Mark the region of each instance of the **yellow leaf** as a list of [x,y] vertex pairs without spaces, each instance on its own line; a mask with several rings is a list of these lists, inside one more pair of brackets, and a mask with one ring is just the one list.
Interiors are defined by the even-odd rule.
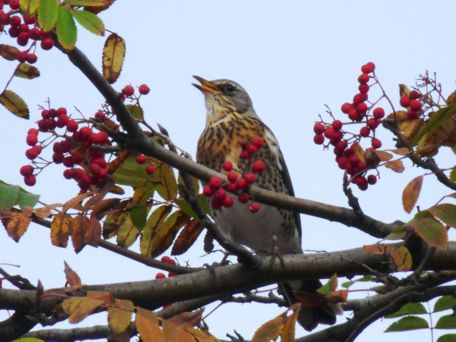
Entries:
[[14,73],[14,76],[23,78],[28,79],[32,79],[36,78],[40,76],[40,71],[35,67],[29,64],[25,63],[20,63],[17,67]]
[[411,180],[407,185],[403,191],[402,196],[402,201],[404,210],[408,213],[412,211],[415,206],[419,196],[421,189],[423,181],[423,176],[418,176]]
[[290,309],[294,310],[293,311],[292,315],[289,316],[286,321],[283,327],[283,329],[280,335],[281,341],[282,342],[294,342],[295,340],[295,330],[296,322],[299,316],[300,309],[300,305],[298,305],[294,304]]
[[108,307],[108,319],[109,325],[115,334],[119,334],[127,330],[130,325],[131,319],[132,314],[134,310],[134,305],[131,301],[127,300],[115,299],[114,304]]
[[77,323],[81,321],[89,315],[96,309],[103,304],[102,300],[95,299],[88,297],[72,297],[65,299],[62,303],[62,307],[65,313],[69,316],[68,321],[71,323]]
[[286,312],[265,323],[259,328],[257,330],[252,338],[252,342],[264,342],[274,340],[279,337],[282,331],[287,320]]
[[10,215],[6,220],[6,229],[8,234],[14,241],[18,242],[23,235],[26,231],[31,221],[31,217],[30,215],[20,211],[13,211]]
[[420,237],[430,245],[437,248],[445,248],[448,244],[448,234],[447,230],[443,224],[432,216],[428,211],[422,211],[417,213],[414,218],[410,223],[411,226]]
[[71,233],[70,229],[72,218],[70,215],[59,213],[54,218],[51,223],[51,241],[53,245],[66,248],[67,246],[69,237]]
[[140,232],[134,225],[131,219],[129,212],[125,212],[118,216],[115,222],[118,226],[117,237],[117,244],[122,247],[127,248],[131,246],[136,240],[140,233]]
[[172,200],[176,199],[177,193],[177,184],[176,177],[173,171],[172,167],[165,163],[161,163],[158,167],[160,174],[160,180],[158,185],[156,189],[159,194],[163,199],[168,200]]
[[122,69],[123,64],[125,55],[126,48],[125,41],[121,37],[114,33],[112,33],[107,39],[104,46],[103,51],[103,75],[106,80],[111,83],[115,82],[119,76]]
[[18,95],[14,92],[10,90],[6,89],[0,95],[0,103],[9,111],[13,114],[21,118],[29,119],[29,110],[24,100]]
[[179,341],[175,339],[171,340],[165,339],[163,334],[160,328],[158,319],[156,315],[152,312],[139,307],[138,306],[136,314],[136,326],[139,333],[143,342],[156,342]]

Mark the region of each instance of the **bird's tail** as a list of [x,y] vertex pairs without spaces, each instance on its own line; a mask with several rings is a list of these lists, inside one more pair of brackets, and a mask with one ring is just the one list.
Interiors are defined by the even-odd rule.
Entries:
[[328,304],[323,295],[322,295],[315,291],[322,286],[321,282],[318,280],[306,280],[304,281],[293,281],[285,283],[281,283],[279,287],[284,296],[290,304],[297,303],[301,303],[301,308],[298,320],[301,326],[308,331],[313,330],[319,323],[331,325],[336,322],[336,315],[341,313],[340,305],[336,304]]

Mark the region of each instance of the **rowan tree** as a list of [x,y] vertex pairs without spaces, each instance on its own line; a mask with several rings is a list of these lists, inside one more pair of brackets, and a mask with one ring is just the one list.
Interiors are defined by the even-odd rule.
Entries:
[[[413,86],[400,85],[400,102],[394,103],[377,75],[375,63],[369,62],[361,66],[354,96],[336,110],[328,109],[315,121],[313,142],[335,156],[334,174],[341,168],[342,188],[349,206],[341,207],[267,191],[255,185],[256,174],[265,170],[264,161],[253,162],[252,173],[244,175],[241,183],[228,162],[224,164],[224,174],[194,163],[186,151],[175,145],[164,127],[150,124],[141,101],[151,90],[147,84],[115,85],[123,66],[126,42],[111,30],[104,44],[102,70],[98,70],[84,53],[76,47],[77,31],[83,28],[102,37],[107,31],[97,13],[110,9],[113,0],[68,0],[64,1],[2,0],[0,4],[0,33],[5,41],[0,46],[0,55],[17,66],[0,95],[0,102],[6,110],[22,119],[31,119],[30,130],[17,133],[30,146],[25,152],[26,163],[18,171],[26,186],[32,187],[44,177],[48,168],[61,168],[61,178],[77,184],[79,192],[68,197],[62,196],[62,204],[46,204],[44,199],[19,185],[0,182],[0,217],[9,236],[18,242],[32,223],[50,230],[50,244],[67,249],[70,241],[76,254],[85,248],[98,247],[156,269],[155,279],[102,285],[84,284],[75,270],[65,263],[66,287],[52,289],[27,281],[27,274],[13,275],[1,266],[1,280],[17,289],[0,288],[0,309],[12,311],[12,315],[0,323],[1,340],[33,341],[107,338],[113,341],[125,341],[137,335],[144,341],[217,341],[202,317],[202,310],[208,303],[246,303],[255,302],[284,307],[279,315],[257,329],[251,341],[293,341],[297,314],[302,306],[315,304],[304,301],[289,308],[274,286],[279,281],[309,278],[329,279],[320,290],[319,300],[340,304],[349,319],[298,338],[299,341],[352,341],[373,322],[384,317],[394,319],[387,331],[422,329],[455,329],[456,321],[452,311],[455,307],[456,247],[448,238],[448,231],[456,226],[456,206],[450,202],[455,198],[456,172],[448,157],[456,143],[456,94],[444,91],[434,75],[425,72]],[[211,220],[211,211],[230,206],[235,199],[250,206],[253,215],[266,204],[340,223],[378,239],[378,243],[336,252],[267,256],[256,255],[243,246],[226,238]],[[56,49],[68,58],[68,65],[75,65],[106,101],[89,114],[54,104],[55,98],[40,106],[40,113],[30,112],[24,96],[10,89],[15,77],[31,79],[41,76],[34,63],[45,58],[48,49]],[[410,221],[387,223],[365,214],[356,194],[382,182],[381,175],[386,172],[406,173],[412,166],[422,173],[403,185],[403,210],[410,214]],[[225,262],[207,267],[197,267],[180,259],[199,238],[204,239],[204,251],[210,253],[222,248]],[[107,325],[85,328],[40,330],[40,326],[51,326],[64,320],[76,325],[90,314],[107,311]],[[423,182],[439,182],[446,189],[430,208],[417,207]],[[360,283],[369,295],[351,298]],[[390,131],[390,141],[381,141],[378,130]],[[456,334],[445,334],[438,341],[454,341]],[[421,304],[437,298],[432,309]],[[262,142],[254,139],[251,145],[261,149]],[[441,311],[446,311],[433,321],[428,318]],[[139,240],[139,251],[130,247]],[[243,340],[233,333],[230,340]],[[200,181],[209,182],[207,187],[200,186]]]

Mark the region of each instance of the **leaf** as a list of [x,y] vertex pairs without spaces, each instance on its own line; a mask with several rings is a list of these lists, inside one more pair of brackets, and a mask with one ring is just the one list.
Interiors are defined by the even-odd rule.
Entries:
[[182,229],[173,246],[171,253],[173,255],[180,255],[186,252],[193,244],[201,233],[203,228],[202,222],[193,219],[193,220],[186,224],[184,228]]
[[139,105],[127,104],[126,107],[134,119],[138,122],[142,122],[144,119],[144,115],[143,110]]
[[456,296],[446,295],[439,298],[434,305],[433,312],[437,312],[455,308],[456,306]]
[[21,338],[13,340],[12,342],[47,342],[41,339],[29,337],[23,337],[25,338]]
[[403,240],[407,232],[407,227],[404,225],[401,226],[395,226],[391,227],[390,231],[392,231],[383,239],[388,240]]
[[103,304],[108,305],[112,305],[114,301],[114,298],[112,294],[108,291],[87,291],[87,297],[89,297],[93,299],[97,299],[103,301]]
[[6,211],[10,210],[13,206],[18,205],[22,208],[27,207],[34,207],[38,201],[40,196],[29,192],[23,189],[19,186],[9,184],[4,182],[0,180],[0,211]]
[[25,63],[20,63],[17,67],[14,73],[14,76],[23,78],[28,79],[32,79],[36,78],[40,76],[40,71],[35,67],[29,64]]
[[449,177],[450,179],[453,183],[456,182],[456,168],[453,168],[450,173]]
[[16,60],[20,50],[13,46],[5,44],[0,44],[0,56],[7,60],[11,61],[15,61]]
[[134,208],[129,212],[131,220],[135,227],[139,230],[143,229],[145,225],[147,220],[148,208],[142,205]]
[[433,114],[421,128],[418,132],[413,138],[410,144],[412,147],[418,144],[419,141],[423,138],[425,134],[431,135],[434,131],[446,123],[446,122],[456,111],[456,105],[446,107],[442,108],[433,113]]
[[126,50],[125,42],[123,38],[114,33],[112,33],[107,39],[104,46],[103,51],[102,65],[103,73],[103,77],[111,84],[115,82],[118,78],[122,69],[123,64]]
[[444,204],[440,204],[429,209],[427,210],[435,217],[436,217],[442,221],[446,224],[451,227],[456,228],[456,205],[445,203]]
[[414,303],[410,302],[412,303],[407,303],[400,308],[400,309],[393,313],[385,316],[385,318],[395,318],[407,315],[422,314],[427,314],[427,312],[423,304],[421,303]]
[[134,304],[129,300],[115,299],[113,305],[108,306],[108,322],[111,329],[113,330],[114,334],[119,334],[127,330],[130,325],[131,319],[132,314],[134,310]]
[[39,25],[43,31],[47,32],[51,31],[54,27],[57,21],[59,13],[60,6],[59,5],[59,0],[40,0],[38,11],[38,21]]
[[79,276],[64,260],[64,271],[67,283],[72,287],[74,286],[78,286],[82,284]]
[[83,193],[79,194],[66,202],[63,206],[62,211],[65,212],[69,210],[71,208],[75,208],[77,204],[78,205],[85,199],[88,197],[93,195],[93,193],[89,192],[85,192],[87,193]]
[[394,264],[396,271],[407,271],[411,270],[413,262],[411,253],[410,252],[407,248],[407,247],[402,246],[398,248],[390,248],[388,253],[390,256],[393,264]]
[[374,150],[374,152],[378,157],[380,161],[387,161],[392,159],[393,157],[393,155],[392,154],[385,151],[378,150]]
[[35,216],[42,219],[42,218],[46,218],[50,216],[51,216],[51,211],[60,206],[60,204],[51,204],[43,207],[34,209],[34,212]]
[[286,321],[283,327],[281,334],[280,333],[281,342],[294,342],[295,340],[295,332],[296,322],[299,316],[300,310],[300,306],[295,304],[290,307],[293,311],[292,315],[289,316]]
[[29,15],[31,15],[35,13],[39,6],[39,0],[20,0],[20,7],[21,11],[28,14]]
[[164,342],[166,341],[160,328],[158,319],[156,315],[152,312],[148,310],[138,307],[136,313],[136,326],[139,333],[143,342]]
[[421,191],[423,180],[423,176],[418,176],[414,178],[407,184],[407,185],[403,191],[402,196],[402,201],[404,210],[408,213],[412,213],[411,212],[415,206]]
[[24,100],[18,95],[14,92],[10,90],[6,89],[0,95],[0,103],[9,111],[13,114],[21,118],[29,119],[29,110]]
[[386,332],[394,332],[405,331],[423,329],[428,329],[429,327],[428,322],[424,319],[420,317],[412,316],[407,316],[391,324],[385,331]]
[[331,276],[331,277],[326,283],[317,290],[317,292],[323,295],[327,295],[332,291],[336,290],[338,282],[337,274],[335,274]]
[[67,246],[69,237],[71,233],[70,229],[72,217],[70,215],[59,213],[54,218],[51,223],[51,243],[55,246],[66,248]]
[[8,234],[14,241],[18,242],[25,233],[31,221],[31,215],[24,213],[20,211],[13,211],[7,219],[6,222],[6,229]]
[[456,342],[456,334],[444,334],[446,335],[441,335],[437,340],[437,342]]
[[280,335],[282,331],[287,320],[286,313],[284,313],[265,323],[259,328],[256,331],[251,341],[254,342],[262,342],[274,340]]
[[105,6],[107,2],[106,0],[65,0],[64,2],[69,5],[74,6],[89,6],[98,7]]
[[116,184],[127,185],[135,187],[148,186],[154,185],[159,182],[160,178],[160,169],[158,166],[155,171],[152,175],[147,174],[146,171],[147,163],[141,165],[136,162],[136,157],[129,157],[123,161],[119,167],[118,166],[116,170],[113,175]]
[[410,223],[411,226],[420,237],[430,245],[437,248],[445,248],[448,244],[448,233],[445,227],[437,220],[427,211],[422,211],[417,213],[414,218]]
[[168,200],[172,200],[176,199],[177,193],[177,184],[176,177],[171,166],[167,164],[163,163],[158,167],[160,170],[160,180],[158,185],[156,189],[159,194],[163,199]]
[[66,7],[61,6],[59,15],[56,26],[56,32],[58,41],[62,47],[66,50],[72,50],[76,44],[77,36],[77,29],[71,11]]
[[186,311],[173,316],[172,317],[167,320],[171,322],[172,322],[178,326],[181,327],[189,328],[197,325],[201,322],[204,309],[199,309],[201,310],[190,311],[190,312]]
[[401,147],[403,148],[392,149],[391,152],[392,152],[399,155],[404,156],[409,155],[411,151],[410,150],[408,147]]
[[92,298],[85,296],[87,297],[72,297],[65,299],[62,303],[62,307],[64,311],[69,317],[68,319],[69,323],[77,323],[81,321],[89,315],[96,309],[105,303],[101,300]]
[[455,329],[456,327],[456,316],[452,314],[450,315],[442,316],[438,321],[435,327],[435,329]]
[[398,173],[402,173],[405,169],[405,168],[402,161],[400,160],[393,160],[385,163],[385,167],[386,167]]
[[85,232],[88,228],[89,224],[89,219],[85,215],[81,214],[76,215],[71,222],[71,226],[70,228],[73,247],[76,253],[79,253],[83,249],[86,244],[85,238],[86,234]]
[[140,231],[136,228],[131,220],[130,214],[127,212],[121,214],[118,218],[116,222],[119,225],[117,235],[117,244],[122,247],[129,248],[136,240],[140,233]]
[[385,245],[379,244],[376,244],[372,245],[364,245],[363,247],[363,251],[374,255],[383,255],[387,253],[387,246]]
[[97,35],[103,36],[105,31],[104,24],[102,20],[96,15],[88,11],[80,10],[70,10],[73,16],[80,25],[89,31]]

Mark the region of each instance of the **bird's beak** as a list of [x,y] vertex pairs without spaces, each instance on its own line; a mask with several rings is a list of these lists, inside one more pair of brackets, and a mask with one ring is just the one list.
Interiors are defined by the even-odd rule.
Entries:
[[200,84],[191,83],[205,95],[208,94],[215,94],[220,92],[220,91],[216,86],[215,84],[199,76],[193,76]]

